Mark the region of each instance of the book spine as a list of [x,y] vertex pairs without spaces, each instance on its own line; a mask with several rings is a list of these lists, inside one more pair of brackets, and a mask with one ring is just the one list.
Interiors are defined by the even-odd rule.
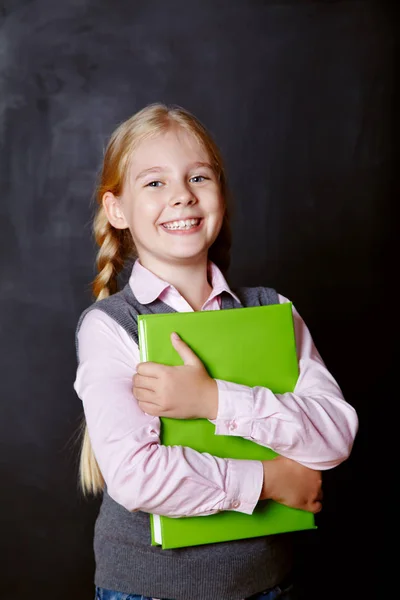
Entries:
[[138,321],[138,330],[139,350],[140,358],[141,362],[148,362],[148,350],[146,340],[146,326],[145,321],[139,318]]
[[[138,330],[139,352],[141,362],[147,362],[148,358],[148,350],[146,340],[146,326],[144,322],[139,315],[137,325],[138,323]],[[161,529],[159,522],[155,524],[155,515],[151,514],[149,516],[150,520],[151,546],[157,546],[161,545],[161,542],[156,541],[156,531]]]

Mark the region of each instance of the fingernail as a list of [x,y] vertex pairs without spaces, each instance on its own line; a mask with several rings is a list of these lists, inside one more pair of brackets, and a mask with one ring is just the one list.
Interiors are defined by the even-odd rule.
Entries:
[[174,331],[171,335],[172,339],[175,341],[179,341],[180,339],[179,335],[175,332]]

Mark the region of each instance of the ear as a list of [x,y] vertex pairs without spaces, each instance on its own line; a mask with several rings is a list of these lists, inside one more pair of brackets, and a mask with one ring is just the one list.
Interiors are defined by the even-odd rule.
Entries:
[[110,192],[106,192],[103,196],[102,201],[103,206],[108,219],[111,225],[117,229],[124,229],[128,228],[128,224],[122,211],[120,203],[120,199]]

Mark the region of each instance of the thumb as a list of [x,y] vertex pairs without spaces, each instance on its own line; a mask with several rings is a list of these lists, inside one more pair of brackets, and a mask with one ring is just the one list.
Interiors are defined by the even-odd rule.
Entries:
[[171,338],[172,344],[174,348],[178,353],[182,359],[185,365],[194,366],[198,366],[202,363],[195,353],[191,349],[180,337],[177,333],[171,333]]

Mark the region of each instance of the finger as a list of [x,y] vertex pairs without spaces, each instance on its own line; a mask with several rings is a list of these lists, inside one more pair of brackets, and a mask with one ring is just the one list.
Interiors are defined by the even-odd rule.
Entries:
[[322,508],[322,502],[318,501],[316,501],[313,506],[311,510],[314,514],[321,512]]
[[136,373],[133,378],[133,382],[134,388],[148,389],[154,392],[155,390],[156,379],[151,377],[140,375]]
[[180,338],[178,334],[174,332],[171,335],[171,341],[174,348],[178,353],[182,359],[185,365],[197,366],[202,363],[201,361],[188,345]]
[[145,413],[152,416],[162,416],[160,413],[160,407],[157,405],[152,403],[144,402],[138,402],[140,409]]
[[133,389],[133,393],[138,402],[144,402],[152,404],[153,404],[157,403],[155,401],[156,397],[154,393],[150,390],[139,388],[134,387]]
[[158,378],[162,372],[165,368],[165,366],[154,362],[142,362],[137,364],[136,371],[139,375],[142,375],[148,377]]

